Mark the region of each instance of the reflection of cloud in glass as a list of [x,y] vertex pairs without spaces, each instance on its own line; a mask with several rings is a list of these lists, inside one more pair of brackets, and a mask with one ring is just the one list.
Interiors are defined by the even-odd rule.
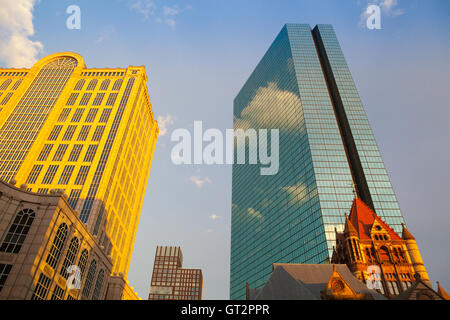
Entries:
[[[259,87],[250,103],[242,110],[240,117],[234,117],[234,128],[246,130],[250,128],[271,128],[278,129],[285,132],[293,132],[297,130],[300,122],[300,113],[296,112],[293,114],[284,112],[280,113],[278,106],[289,105],[297,105],[299,109],[301,106],[301,101],[297,95],[289,91],[279,89],[276,83],[270,81],[266,87]],[[270,105],[270,109],[266,107]]]
[[296,185],[282,187],[281,189],[289,194],[290,197],[289,202],[290,206],[292,204],[301,205],[306,201],[308,200],[307,196],[309,192],[308,188],[303,184],[299,182],[300,183],[294,184]]
[[[263,225],[264,221],[264,217],[261,212],[251,207],[245,208],[247,207],[241,207],[234,203],[233,202],[232,207],[233,212],[238,215],[242,217],[247,216],[248,220],[254,222],[252,223],[253,227],[253,231],[257,232],[261,232],[262,230]],[[249,229],[248,232],[252,232]]]
[[263,219],[263,217],[260,212],[252,208],[248,208],[247,211],[250,216],[258,219],[261,220]]

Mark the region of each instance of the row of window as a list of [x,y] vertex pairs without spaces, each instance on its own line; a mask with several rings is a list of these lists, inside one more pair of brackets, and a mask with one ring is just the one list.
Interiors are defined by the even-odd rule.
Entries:
[[[98,83],[98,79],[92,79],[94,80],[90,80],[86,88],[87,91],[93,91],[95,90]],[[111,80],[110,79],[106,79],[101,82],[99,89],[99,90],[103,91],[107,91],[111,82]],[[113,91],[119,91],[120,88],[123,82],[123,79],[116,79],[112,88]],[[77,83],[74,89],[76,91],[81,91],[83,88],[86,81],[85,79],[80,79]]]
[[[19,253],[35,217],[35,213],[33,210],[26,208],[17,213],[7,233],[0,246],[0,252]],[[60,260],[67,237],[68,233],[68,227],[64,222],[59,226],[55,235],[45,262],[55,270]],[[77,254],[80,248],[80,244],[77,237],[73,237],[70,242],[67,252],[60,270],[60,274],[67,279],[69,270],[68,267],[74,265]],[[47,295],[51,282],[50,278],[43,274],[41,274],[34,291],[32,299],[45,299]],[[83,296],[89,298],[97,262],[92,260],[87,277],[85,286],[83,290]],[[102,285],[105,271],[101,269],[98,274],[93,294],[91,299],[98,299]],[[11,265],[0,264],[0,291],[2,289],[12,267]],[[87,249],[83,249],[78,262],[78,266],[80,269],[82,278],[88,259],[89,254]],[[51,299],[62,299],[64,294],[64,290],[56,285]]]
[[[7,90],[12,81],[11,79],[6,79],[0,86],[0,91],[3,91]],[[22,83],[23,79],[18,79],[9,90],[13,90],[11,91],[17,90],[17,89],[20,85]]]
[[0,77],[3,76],[24,76],[28,73],[26,72],[0,72]]
[[151,294],[150,296],[150,300],[197,300],[200,298],[199,295],[157,295]]
[[[98,108],[90,108],[83,122],[90,123],[94,122],[99,110]],[[70,122],[80,122],[86,108],[76,108],[71,118]],[[104,108],[98,121],[102,123],[107,123],[112,110],[111,108]],[[71,108],[64,108],[59,117],[57,122],[66,122],[72,110]],[[112,102],[111,106],[115,103]]]
[[5,147],[2,153],[2,158],[0,162],[0,178],[8,181],[16,174],[19,167],[27,154],[44,123],[71,75],[73,70],[77,64],[75,59],[67,57],[62,57],[53,60],[43,67],[39,72],[23,97],[18,103],[4,124],[0,131],[0,135],[1,145]]
[[[66,242],[68,234],[68,226],[63,222],[58,228],[46,259],[46,263],[52,268],[56,270],[62,255],[64,246]],[[91,291],[97,268],[97,261],[93,259],[90,265],[82,292],[82,294],[86,299],[90,297],[96,301],[99,297],[104,278],[104,269],[100,269],[97,275],[97,279],[95,283],[94,290],[91,296]],[[77,237],[73,237],[71,240],[59,272],[67,280],[69,273],[73,271],[70,266],[75,265],[75,260],[80,248],[80,242]],[[45,274],[41,273],[32,296],[32,300],[43,300],[47,298],[47,295],[51,285],[51,280]],[[77,264],[80,270],[80,280],[82,283],[85,270],[87,265],[89,253],[87,249],[83,249]],[[51,298],[53,300],[61,300],[64,296],[64,290],[56,285]]]
[[[42,180],[41,184],[52,184],[54,180],[56,174],[59,168],[59,165],[50,165],[47,170]],[[58,181],[58,184],[62,185],[67,184],[71,176],[75,166],[71,165],[64,166],[64,168]],[[90,166],[80,166],[79,170],[74,183],[76,185],[84,185],[86,179],[90,168]],[[36,181],[44,165],[34,165],[27,180],[27,184],[32,184],[36,183]],[[93,157],[92,153],[91,155],[87,154],[89,157]]]
[[[61,141],[71,141],[78,126],[74,125],[69,125],[66,129]],[[83,125],[80,130],[77,137],[77,141],[86,141],[92,126],[90,125]],[[98,125],[95,130],[91,140],[99,142],[103,135],[105,129],[105,125]],[[49,141],[56,141],[58,138],[63,128],[63,125],[56,125],[53,129],[48,138]]]
[[94,77],[103,76],[113,76],[111,77],[120,76],[124,76],[124,72],[83,72],[82,76],[96,76]]
[[[57,148],[55,153],[52,158],[52,161],[62,161],[67,150],[69,145],[67,144],[60,144]],[[68,161],[73,162],[77,162],[84,145],[80,144],[76,144],[70,153]],[[94,157],[98,147],[98,144],[90,144],[83,159],[84,162],[91,162]],[[54,145],[52,144],[46,144],[42,150],[38,157],[38,161],[46,161]]]

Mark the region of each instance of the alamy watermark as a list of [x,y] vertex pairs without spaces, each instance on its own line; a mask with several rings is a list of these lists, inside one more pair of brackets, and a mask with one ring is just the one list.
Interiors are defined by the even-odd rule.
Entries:
[[66,13],[71,15],[66,19],[66,27],[70,30],[72,30],[77,29],[77,30],[81,29],[81,10],[79,6],[77,5],[71,5],[67,7],[66,12]]
[[70,265],[66,270],[67,274],[69,274],[69,277],[67,278],[66,285],[69,290],[73,290],[74,289],[79,290],[81,287],[81,270],[78,266],[74,265]]
[[[202,121],[194,121],[194,129],[193,140],[189,130],[180,128],[173,131],[171,135],[171,141],[178,142],[171,150],[171,158],[173,163],[177,165],[186,164],[195,164],[199,165],[204,164],[211,165],[234,164],[236,159],[236,164],[246,164],[247,159],[246,155],[248,152],[248,164],[254,165],[261,164],[260,175],[274,175],[278,173],[279,167],[279,129],[270,129],[270,150],[268,147],[268,129],[226,129],[225,136],[219,129],[211,128],[204,131]],[[209,143],[203,147],[203,142]]]
[[377,30],[381,29],[381,8],[377,5],[371,4],[373,5],[369,5],[366,9],[366,16],[367,14],[366,24],[367,28],[371,30],[377,29]]
[[366,281],[366,286],[367,284],[368,289],[377,290],[382,290],[381,275],[381,270],[379,266],[375,265],[369,265],[366,271],[369,275],[369,277]]

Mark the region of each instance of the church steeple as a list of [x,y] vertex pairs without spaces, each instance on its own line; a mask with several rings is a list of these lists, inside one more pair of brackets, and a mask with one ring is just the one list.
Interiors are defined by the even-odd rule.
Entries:
[[358,236],[358,232],[357,231],[351,222],[348,218],[347,213],[345,213],[345,217],[346,221],[345,222],[344,232],[347,236],[347,234],[351,236]]
[[411,233],[409,232],[404,224],[402,224],[403,232],[402,236],[406,243],[406,246],[414,268],[415,272],[419,274],[422,280],[430,286],[431,286],[430,280],[428,275],[422,258],[415,239]]
[[440,281],[437,281],[438,293],[440,295],[445,299],[448,300],[450,300],[450,297],[446,292],[441,286],[439,282]]
[[402,224],[402,238],[405,240],[415,240],[415,239],[411,233],[410,233],[404,224]]

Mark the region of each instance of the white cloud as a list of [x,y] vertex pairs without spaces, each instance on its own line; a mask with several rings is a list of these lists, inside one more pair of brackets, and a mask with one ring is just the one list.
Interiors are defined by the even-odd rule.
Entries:
[[193,176],[189,179],[199,188],[200,188],[206,183],[211,183],[211,180],[207,177],[206,177],[203,179],[197,176]]
[[96,44],[101,44],[106,41],[110,40],[112,35],[114,35],[116,31],[114,27],[110,26],[104,30],[99,33],[97,38],[95,41]]
[[404,10],[395,7],[398,5],[397,0],[383,0],[382,2],[381,0],[380,6],[384,12],[389,14],[396,15],[400,15],[404,13]]
[[157,120],[159,129],[159,136],[163,136],[167,134],[167,127],[168,125],[172,125],[174,122],[171,115],[166,115],[165,117],[162,116],[158,116]]
[[217,214],[213,214],[208,217],[212,220],[216,220],[221,216],[215,215]]
[[129,5],[130,9],[140,14],[144,15],[145,19],[149,19],[150,16],[155,16],[155,20],[156,22],[165,24],[173,28],[176,26],[175,18],[180,14],[185,11],[191,9],[191,5],[187,5],[182,9],[177,5],[170,6],[164,5],[159,11],[155,2],[151,0],[132,0]]
[[166,6],[163,7],[164,23],[165,23],[171,27],[175,27],[176,24],[175,19],[176,16],[179,15],[180,11],[179,7],[175,5],[175,6],[172,7]]
[[33,14],[33,10],[37,0],[0,0],[0,43],[2,43],[0,50],[0,59],[9,67],[31,67],[37,60],[38,54],[43,51],[43,44],[38,41],[33,41],[28,38],[34,35]]
[[156,7],[155,3],[151,0],[135,0],[130,4],[130,8],[138,13],[143,15],[145,19],[149,19],[150,15],[154,15],[156,8]]

